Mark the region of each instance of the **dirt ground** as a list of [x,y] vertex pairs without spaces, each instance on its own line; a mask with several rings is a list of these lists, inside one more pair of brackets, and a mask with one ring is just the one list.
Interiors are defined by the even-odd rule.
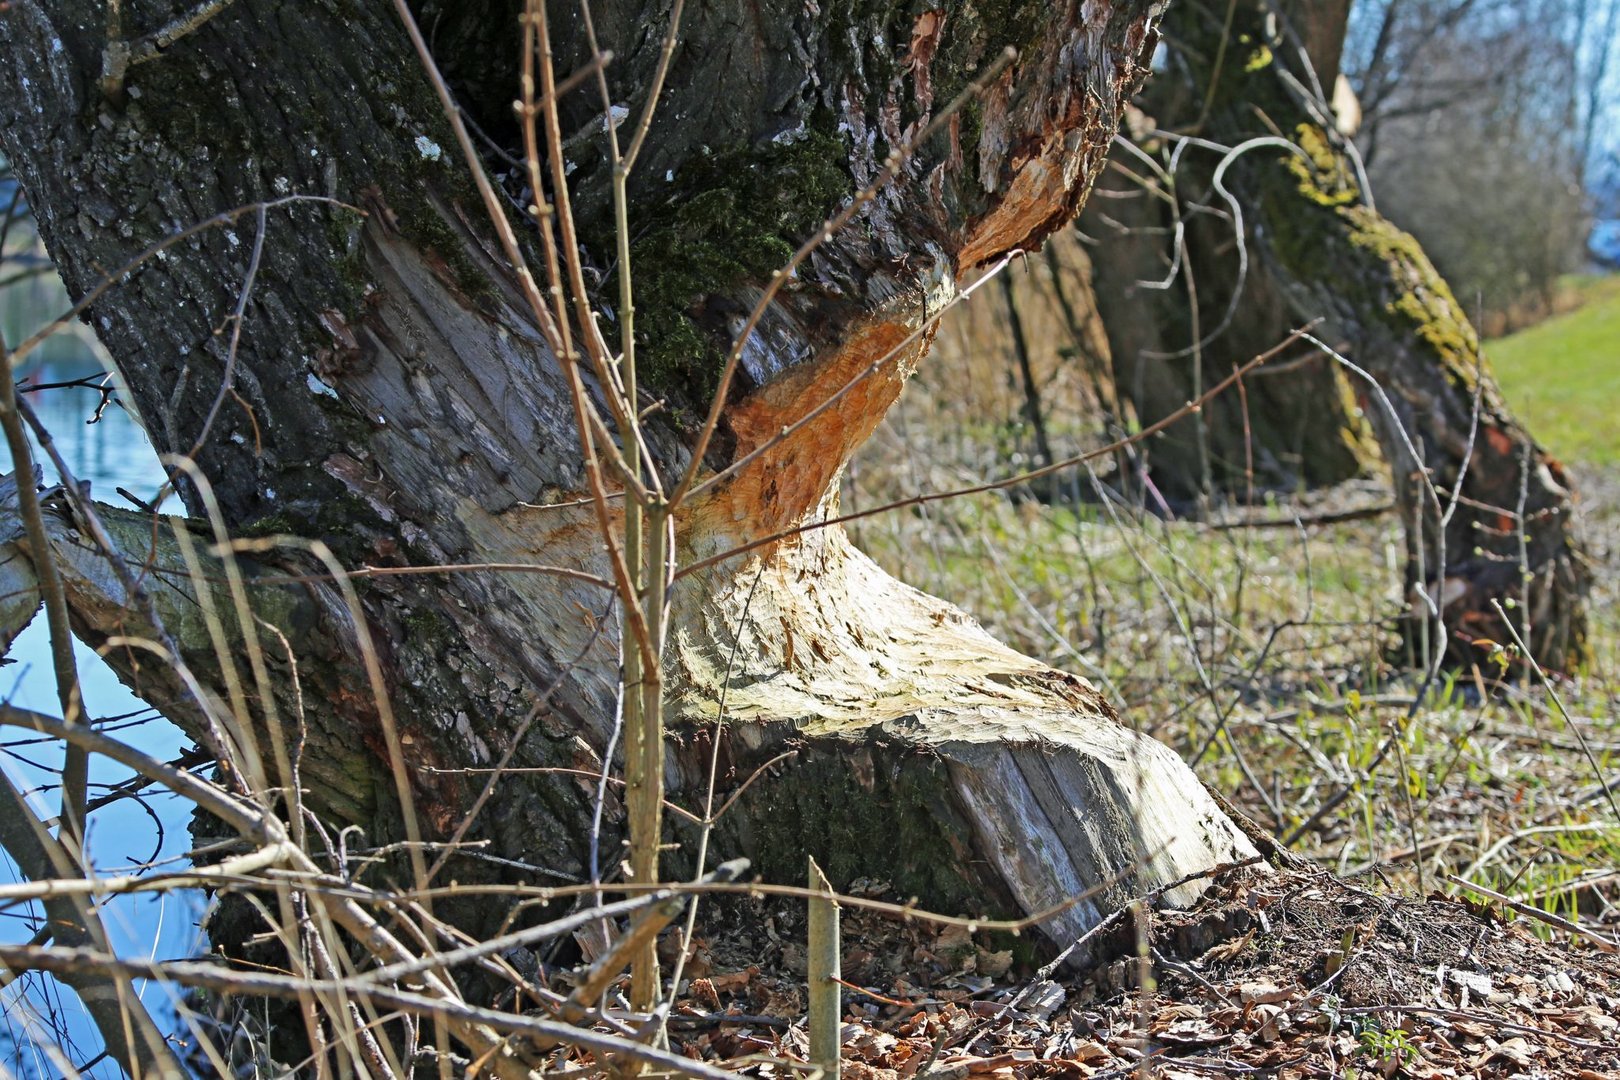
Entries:
[[[1250,867],[1219,874],[1195,910],[1154,910],[1140,923],[1128,913],[1092,935],[1060,969],[1031,972],[1014,961],[1015,950],[974,938],[962,927],[938,928],[851,911],[844,917],[844,1075],[852,1080],[1157,1076],[1169,1080],[1214,1077],[1620,1078],[1620,957],[1590,942],[1546,941],[1509,913],[1440,898],[1413,900],[1358,887],[1311,867],[1268,872]],[[807,1053],[802,906],[763,899],[742,905],[697,946],[689,995],[672,1014],[672,1041],[686,1054],[772,1076],[800,1070]]]

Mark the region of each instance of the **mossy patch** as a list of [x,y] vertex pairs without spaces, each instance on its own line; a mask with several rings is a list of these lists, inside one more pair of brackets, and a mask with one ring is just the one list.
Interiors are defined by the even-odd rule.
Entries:
[[697,306],[704,298],[728,293],[749,282],[763,282],[788,263],[799,244],[817,230],[854,187],[842,138],[812,131],[793,142],[731,149],[694,160],[673,179],[671,193],[660,205],[639,208],[639,216],[655,223],[631,245],[636,292],[635,326],[640,367],[649,386],[691,401],[706,401],[715,386],[729,342],[723,327],[698,318]]
[[1366,206],[1360,179],[1350,159],[1331,134],[1307,115],[1279,77],[1260,7],[1242,5],[1231,28],[1236,47],[1226,51],[1212,102],[1215,111],[1228,110],[1239,116],[1239,129],[1254,130],[1249,113],[1262,115],[1271,131],[1286,131],[1298,150],[1274,152],[1280,168],[1239,167],[1257,186],[1253,203],[1273,209],[1265,214],[1259,230],[1290,273],[1301,282],[1317,283],[1337,305],[1361,318],[1382,319],[1396,336],[1416,336],[1440,361],[1453,384],[1472,390],[1479,340],[1451,292],[1415,239]]
[[1328,207],[1352,206],[1361,200],[1361,191],[1349,163],[1331,145],[1325,132],[1318,125],[1303,123],[1296,127],[1293,139],[1304,155],[1289,153],[1286,158],[1287,164],[1297,177],[1299,193],[1317,205]]
[[[462,295],[475,306],[494,303],[499,294],[487,272],[468,255],[468,241],[456,233],[420,187],[406,186],[399,192],[405,197],[395,208],[399,231],[418,251],[440,262],[440,270]],[[477,194],[470,183],[461,184],[459,174],[452,173],[448,180],[435,178],[435,187],[455,189],[455,201],[464,206],[479,206]]]
[[334,254],[333,269],[344,296],[343,306],[338,310],[350,324],[358,322],[362,315],[364,297],[373,283],[371,274],[366,264],[360,239],[364,219],[358,212],[344,208],[334,208],[327,220],[326,229],[328,242]]
[[[1001,50],[1010,46],[1023,55],[1036,45],[1050,18],[1051,5],[1031,3],[1027,0],[980,0],[975,2],[946,5],[946,29],[932,65],[937,107],[942,107],[984,73],[986,66],[997,58]],[[906,34],[924,10],[939,5],[926,2],[914,5],[904,16]]]
[[1477,335],[1444,279],[1439,275],[1415,238],[1367,208],[1357,206],[1339,211],[1351,226],[1349,241],[1353,247],[1371,253],[1387,270],[1388,282],[1399,291],[1382,308],[1393,319],[1405,322],[1442,362],[1449,380],[1471,392],[1480,350]]
[[1323,282],[1335,297],[1362,317],[1382,317],[1399,335],[1415,334],[1442,362],[1450,379],[1471,390],[1479,340],[1443,278],[1438,274],[1417,240],[1362,203],[1359,185],[1348,160],[1331,145],[1325,132],[1313,124],[1301,123],[1294,129],[1295,141],[1304,154],[1287,153],[1282,157],[1283,173],[1293,182],[1288,192],[1268,176],[1262,180],[1261,201],[1285,201],[1291,194],[1308,202],[1296,212],[1268,214],[1266,224],[1272,247],[1296,277]]

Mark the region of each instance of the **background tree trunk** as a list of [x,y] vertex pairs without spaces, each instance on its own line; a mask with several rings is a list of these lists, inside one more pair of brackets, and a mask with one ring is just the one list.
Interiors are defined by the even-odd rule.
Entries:
[[[1538,447],[1501,400],[1470,322],[1415,240],[1379,215],[1321,93],[1337,75],[1347,4],[1287,4],[1280,20],[1264,4],[1187,1],[1167,19],[1168,72],[1154,83],[1143,106],[1157,127],[1232,148],[1252,139],[1279,136],[1297,145],[1296,153],[1261,145],[1233,161],[1223,180],[1243,212],[1248,261],[1240,281],[1229,219],[1212,179],[1223,152],[1203,146],[1185,148],[1174,202],[1146,197],[1129,181],[1110,176],[1106,188],[1130,197],[1097,198],[1080,225],[1097,238],[1097,300],[1113,350],[1120,395],[1148,422],[1194,396],[1200,360],[1208,382],[1309,319],[1324,319],[1316,335],[1362,366],[1387,394],[1393,414],[1372,387],[1322,358],[1250,379],[1246,420],[1236,398],[1221,402],[1152,447],[1156,482],[1178,493],[1235,486],[1251,452],[1260,482],[1326,483],[1352,475],[1364,459],[1363,414],[1393,471],[1398,506],[1408,532],[1407,595],[1413,600],[1408,638],[1415,648],[1441,630],[1427,615],[1421,589],[1442,603],[1446,652],[1457,663],[1480,659],[1484,648],[1513,640],[1493,606],[1500,602],[1543,663],[1563,670],[1579,663],[1585,652],[1583,601],[1589,571],[1574,531],[1572,487],[1561,465]],[[1182,280],[1160,292],[1140,284],[1163,278],[1172,261],[1170,232],[1177,217],[1186,224]],[[1188,344],[1215,333],[1231,308],[1230,328],[1189,355]],[[1147,176],[1139,158],[1121,152],[1118,162]]]
[[[24,179],[44,238],[75,297],[156,237],[236,206],[302,193],[341,199],[367,214],[301,201],[271,208],[234,366],[219,328],[236,308],[256,243],[254,214],[174,247],[89,309],[159,450],[198,454],[224,522],[236,535],[322,538],[348,567],[541,562],[607,575],[560,367],[519,304],[430,88],[387,4],[239,2],[129,75],[121,103],[101,97],[101,5],[16,0],[0,20],[0,143]],[[767,312],[706,464],[716,469],[761,446],[868,366],[877,373],[682,515],[676,541],[688,565],[834,513],[840,470],[896,397],[931,336],[903,345],[953,295],[957,273],[1038,243],[1082,202],[1156,41],[1152,5],[960,4],[917,18],[904,5],[806,7],[797,3],[691,8],[630,199],[634,262],[656,465],[677,471],[740,317],[788,253],[1007,44],[1023,49],[1016,63],[805,267]],[[724,842],[782,880],[799,880],[807,850],[841,887],[856,875],[880,876],[929,904],[974,911],[1028,911],[1119,877],[1103,894],[1042,928],[1065,941],[1129,895],[1253,850],[1173,753],[1123,728],[1093,688],[1000,646],[954,609],[888,578],[829,526],[714,563],[676,583],[668,665],[677,722],[667,753],[677,801],[703,789],[717,704],[724,695],[723,791],[787,748],[799,755],[753,785],[721,825]],[[473,570],[359,582],[366,626],[381,655],[423,829],[440,838],[458,828],[493,762],[597,771],[613,737],[618,657],[607,592],[576,578]],[[333,824],[361,823],[375,842],[401,835],[379,718],[359,671],[359,631],[332,585],[266,583],[254,590],[260,613],[291,641],[302,686],[305,787]],[[453,875],[588,879],[594,782],[527,776],[499,783],[471,833],[521,871],[456,859]],[[420,13],[466,110],[498,143],[511,138],[516,6],[423,3]],[[195,672],[220,679],[169,525],[103,510]],[[611,252],[600,102],[584,89],[566,99],[570,161],[587,251],[606,270]],[[71,571],[77,628],[92,642],[140,628],[136,609],[61,511],[55,549]],[[663,17],[625,0],[595,11],[618,102],[638,113],[663,35]],[[141,694],[195,728],[170,671],[122,649],[109,658]],[[590,57],[571,4],[552,20],[564,71]],[[317,567],[291,550],[254,556],[250,578]],[[615,821],[599,869],[616,872]],[[206,510],[201,492],[185,487],[192,514]],[[499,913],[462,912],[474,930]]]
[[[1238,366],[1285,339],[1298,318],[1267,267],[1251,262],[1235,307],[1234,243],[1230,216],[1195,212],[1190,204],[1207,196],[1215,155],[1186,154],[1174,190],[1168,192],[1140,159],[1117,146],[1078,227],[1090,239],[1095,299],[1112,355],[1117,394],[1144,427],[1174,415]],[[1184,502],[1222,493],[1237,496],[1333,485],[1360,475],[1377,453],[1347,385],[1331,361],[1300,347],[1245,379],[1245,393],[1220,396],[1149,441],[1142,449],[1152,481],[1168,499]],[[1174,115],[1154,118],[1171,129],[1178,127]]]

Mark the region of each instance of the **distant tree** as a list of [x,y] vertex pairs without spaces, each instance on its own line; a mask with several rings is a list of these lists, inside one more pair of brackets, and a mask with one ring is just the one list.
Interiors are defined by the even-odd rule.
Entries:
[[[1420,661],[1440,645],[1457,661],[1478,658],[1474,642],[1510,640],[1495,605],[1503,604],[1542,660],[1558,668],[1576,664],[1584,654],[1585,560],[1575,533],[1572,490],[1564,468],[1537,446],[1501,399],[1465,310],[1418,242],[1383,216],[1384,189],[1368,184],[1352,142],[1336,129],[1326,92],[1336,79],[1348,5],[1283,4],[1278,15],[1268,3],[1186,1],[1166,16],[1166,65],[1141,102],[1149,131],[1114,155],[1116,174],[1083,215],[1080,226],[1095,238],[1096,297],[1109,337],[1120,396],[1150,421],[1305,320],[1323,319],[1316,336],[1361,366],[1377,387],[1322,358],[1271,377],[1254,377],[1248,401],[1225,402],[1155,444],[1156,482],[1180,491],[1241,490],[1251,460],[1263,483],[1328,481],[1359,468],[1358,433],[1370,422],[1392,474],[1409,545],[1404,584],[1413,606],[1409,629]],[[1472,170],[1450,156],[1435,163],[1461,176]],[[1533,132],[1520,130],[1514,148],[1537,142]],[[1245,231],[1232,236],[1240,213]]]
[[1620,6],[1611,0],[1374,0],[1354,8],[1345,65],[1364,114],[1358,140],[1382,213],[1416,235],[1466,307],[1497,329],[1551,309],[1559,276],[1579,265],[1588,232],[1593,191],[1588,180],[1602,151],[1598,136],[1612,97],[1609,75]]

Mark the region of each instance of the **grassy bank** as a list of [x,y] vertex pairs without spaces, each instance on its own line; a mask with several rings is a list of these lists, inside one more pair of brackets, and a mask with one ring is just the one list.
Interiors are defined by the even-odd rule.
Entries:
[[1513,408],[1546,447],[1567,460],[1596,465],[1620,465],[1620,425],[1615,414],[1620,405],[1620,274],[1576,281],[1583,302],[1577,309],[1488,344],[1487,353]]

